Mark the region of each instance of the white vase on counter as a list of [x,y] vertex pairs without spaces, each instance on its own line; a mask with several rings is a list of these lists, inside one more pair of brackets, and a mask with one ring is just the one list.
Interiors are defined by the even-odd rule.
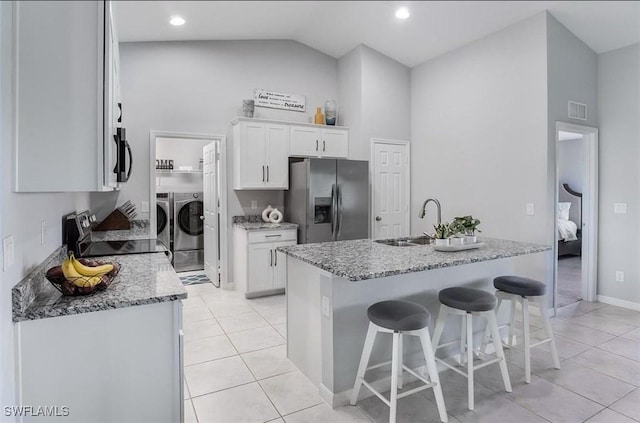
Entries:
[[274,209],[273,209],[269,215],[269,221],[272,223],[278,223],[282,222],[283,218],[283,216],[281,212],[276,208]]
[[450,244],[450,240],[447,238],[442,239],[438,238],[436,238],[435,241],[435,245],[438,246],[449,246]]
[[262,215],[262,220],[267,223],[271,222],[270,221],[269,214],[275,209],[270,206],[272,205],[269,205],[263,210]]
[[465,244],[465,238],[461,237],[452,237],[450,240],[450,244],[454,246],[460,246]]

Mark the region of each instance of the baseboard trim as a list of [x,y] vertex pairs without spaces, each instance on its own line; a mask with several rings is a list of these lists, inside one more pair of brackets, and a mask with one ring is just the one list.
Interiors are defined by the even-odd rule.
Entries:
[[612,297],[600,295],[597,296],[597,301],[603,303],[637,311],[640,311],[640,303],[633,302]]

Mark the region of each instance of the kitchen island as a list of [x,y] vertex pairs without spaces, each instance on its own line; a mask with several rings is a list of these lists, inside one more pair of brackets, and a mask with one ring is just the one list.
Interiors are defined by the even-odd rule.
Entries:
[[[514,273],[518,257],[531,254],[544,253],[548,268],[552,262],[550,246],[512,241],[483,238],[481,248],[454,252],[435,252],[433,245],[415,245],[403,247],[386,245],[370,240],[360,240],[299,245],[277,249],[287,255],[287,350],[289,359],[317,386],[323,399],[333,407],[348,403],[368,325],[367,308],[375,302],[394,299],[413,301],[427,307],[432,315],[431,329],[439,309],[438,292],[442,289],[453,286],[467,286],[493,291],[492,281],[495,276]],[[421,366],[418,344],[407,338],[405,345],[405,361],[414,367]],[[378,341],[374,347],[371,364],[389,360],[391,343]],[[446,326],[442,342],[446,342],[460,335],[460,326],[452,321]],[[484,322],[474,322],[476,335],[480,337],[484,327]],[[439,354],[454,353],[450,350],[442,349]]]

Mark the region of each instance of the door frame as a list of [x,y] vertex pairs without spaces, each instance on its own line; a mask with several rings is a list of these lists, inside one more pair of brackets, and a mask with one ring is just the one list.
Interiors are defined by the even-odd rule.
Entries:
[[149,138],[149,186],[150,188],[149,207],[150,233],[152,238],[157,237],[156,228],[156,208],[154,207],[156,200],[156,171],[155,167],[156,147],[156,138],[177,138],[195,140],[205,140],[211,142],[219,141],[220,155],[218,159],[218,163],[220,170],[220,197],[221,205],[218,210],[220,218],[220,226],[218,229],[220,240],[220,271],[221,287],[227,288],[229,271],[228,252],[228,212],[227,189],[227,144],[225,135],[151,130]]
[[581,292],[583,300],[592,302],[597,300],[597,253],[598,219],[598,128],[560,121],[556,121],[555,136],[555,172],[554,201],[552,202],[554,210],[553,214],[554,240],[553,250],[554,258],[554,289],[553,306],[555,311],[557,304],[558,278],[558,266],[557,247],[558,237],[557,222],[558,214],[557,205],[559,197],[559,165],[558,161],[559,149],[559,132],[562,131],[582,134],[587,154],[586,186],[583,190],[583,201],[586,193],[587,201],[582,204],[583,219],[582,224],[587,227],[586,234],[583,230],[582,251],[586,253],[586,261],[583,253],[582,268],[582,279]]
[[380,144],[400,145],[406,147],[407,159],[405,164],[406,172],[405,184],[406,196],[406,214],[405,219],[407,227],[407,231],[410,236],[411,232],[411,218],[410,214],[411,202],[411,183],[410,179],[411,175],[411,149],[409,140],[401,140],[378,138],[372,138],[370,146],[370,158],[369,175],[370,195],[369,220],[371,222],[370,227],[370,237],[375,238],[375,203],[375,145]]

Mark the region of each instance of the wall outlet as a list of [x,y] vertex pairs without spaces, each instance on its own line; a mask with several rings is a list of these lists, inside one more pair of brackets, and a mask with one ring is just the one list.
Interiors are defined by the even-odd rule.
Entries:
[[614,203],[614,213],[619,214],[626,214],[627,212],[627,203]]
[[149,211],[149,202],[147,201],[142,201],[141,204],[141,212],[146,213],[150,212]]
[[257,200],[251,200],[251,209],[257,209],[258,205],[258,204]]
[[624,282],[624,271],[616,271],[615,274],[615,281],[618,282]]
[[527,203],[526,206],[526,214],[529,215],[534,215],[535,213],[535,208],[534,203]]
[[13,265],[14,261],[14,241],[13,236],[9,236],[3,239],[3,270],[6,271]]
[[47,229],[46,222],[47,221],[43,220],[41,222],[41,245],[45,245],[46,241],[46,233]]
[[321,309],[322,315],[328,318],[330,317],[330,301],[328,297],[326,296],[322,296],[321,303]]

